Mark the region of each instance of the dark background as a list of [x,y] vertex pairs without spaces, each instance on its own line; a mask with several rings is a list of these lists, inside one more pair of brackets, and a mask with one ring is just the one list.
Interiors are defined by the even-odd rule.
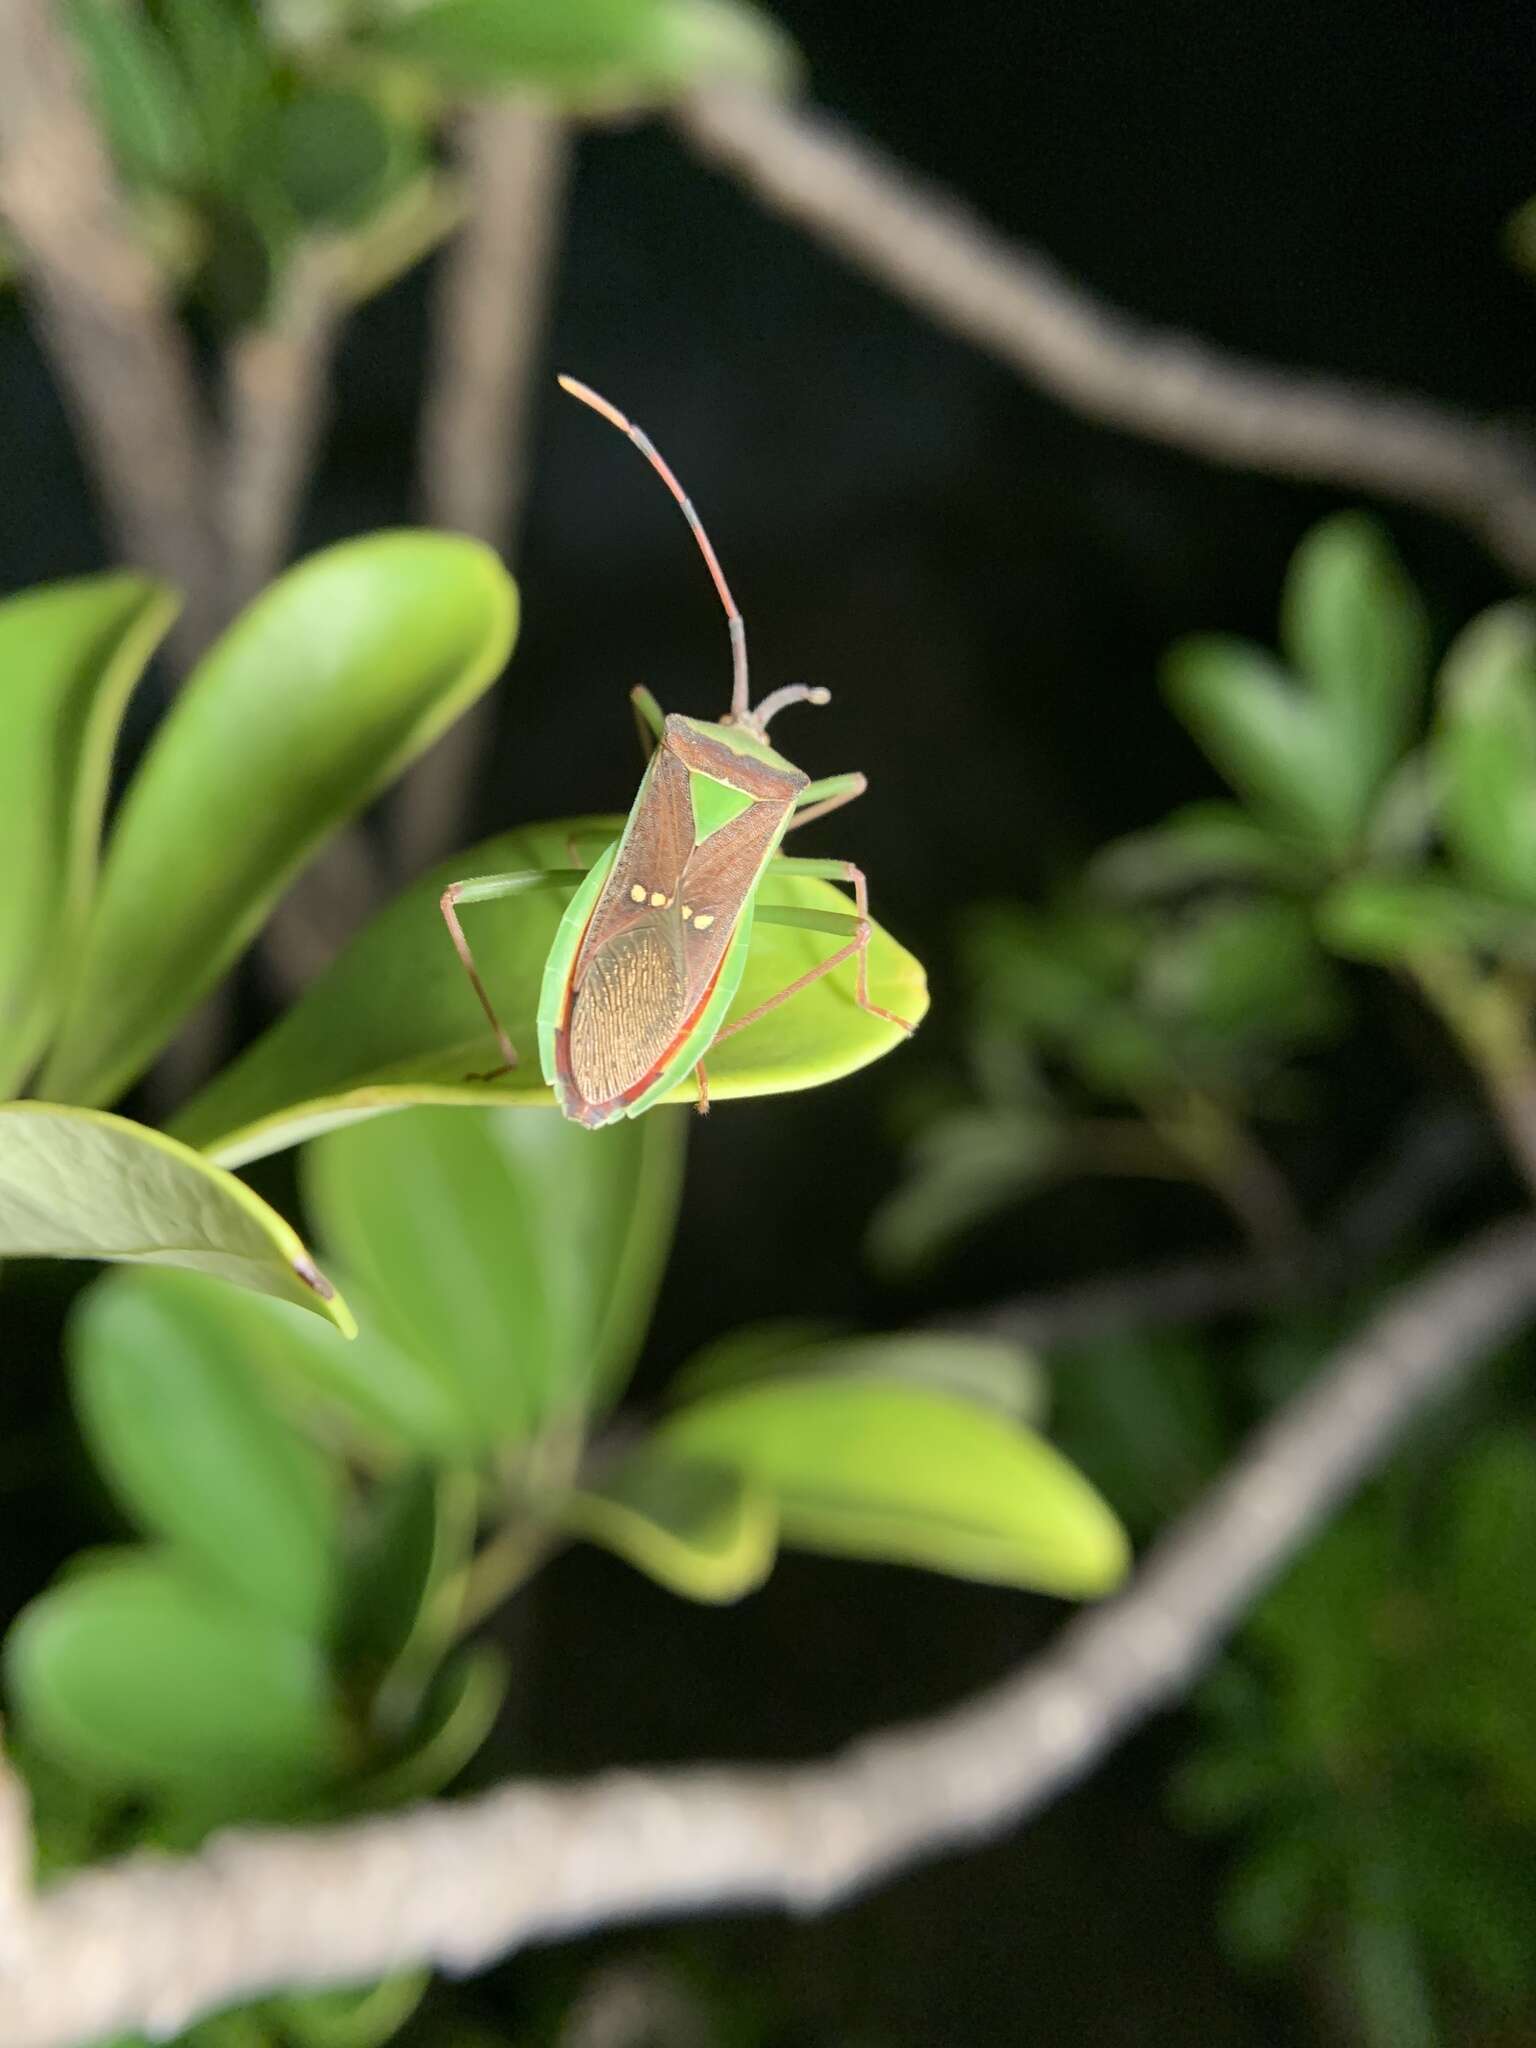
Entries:
[[[1036,1203],[985,1234],[926,1293],[880,1290],[862,1264],[862,1228],[894,1170],[892,1105],[959,1040],[950,944],[957,914],[981,897],[1036,893],[1102,841],[1213,785],[1156,690],[1157,657],[1178,633],[1209,626],[1269,637],[1285,558],[1334,495],[1218,470],[1080,422],[854,275],[647,123],[581,141],[537,420],[520,570],[526,614],[475,830],[627,803],[638,769],[624,692],[645,680],[669,708],[715,715],[730,685],[724,625],[680,521],[633,452],[553,389],[556,367],[588,379],[647,426],[697,499],[745,610],[758,690],[801,678],[833,687],[832,708],[788,713],[775,738],[813,775],[862,766],[872,793],[813,834],[869,870],[876,913],[931,963],[935,1010],[914,1047],[832,1091],[725,1107],[697,1130],[684,1224],[638,1389],[642,1397],[695,1343],[756,1315],[823,1313],[885,1324],[1120,1264],[1165,1246],[1221,1243],[1227,1226],[1197,1199],[1092,1190]],[[1531,409],[1536,290],[1504,256],[1503,223],[1536,188],[1536,23],[1522,0],[1378,0],[1265,7],[1222,0],[974,0],[945,9],[789,0],[777,10],[806,53],[814,96],[1124,309],[1256,356],[1388,382],[1506,417]],[[488,2019],[527,2018],[599,1956],[661,1950],[766,2006],[782,2044],[1297,2042],[1320,2037],[1298,1995],[1237,1980],[1220,1960],[1209,1909],[1220,1860],[1164,1822],[1162,1783],[1178,1730],[1161,1727],[1134,1742],[1093,1782],[1004,1844],[904,1879],[824,1923],[749,1920],[616,1935],[510,1965],[465,1994]],[[1011,1665],[1055,1620],[1049,1603],[899,1572],[790,1558],[764,1594],[723,1614],[687,1608],[587,1550],[551,1568],[517,1629],[527,1668],[520,1721],[486,1767],[567,1770],[661,1757],[813,1754],[876,1722],[936,1708]],[[304,545],[412,517],[413,440],[427,336],[421,275],[368,306],[349,331]],[[94,567],[104,550],[59,404],[14,299],[0,306],[0,588]],[[1462,535],[1388,507],[1391,531],[1445,633],[1508,583]],[[1389,1057],[1342,1081],[1326,1137],[1292,1165],[1314,1199],[1371,1146],[1404,1083]]]

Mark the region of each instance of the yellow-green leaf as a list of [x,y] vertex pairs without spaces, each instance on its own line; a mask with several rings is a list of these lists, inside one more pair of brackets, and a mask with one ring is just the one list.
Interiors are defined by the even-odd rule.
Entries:
[[77,949],[94,885],[101,820],[114,741],[129,693],[175,612],[175,600],[164,588],[137,575],[116,573],[51,584],[0,602],[0,707],[6,739],[0,757],[0,1094],[19,1086],[44,1048],[63,998],[65,975]]
[[[467,911],[467,928],[485,979],[523,1057],[516,1072],[489,1083],[465,1078],[496,1066],[498,1051],[441,923],[437,902],[449,880],[488,872],[568,867],[572,834],[588,845],[622,820],[589,817],[522,828],[470,850],[424,877],[370,924],[285,1016],[190,1105],[173,1127],[185,1139],[229,1165],[262,1156],[358,1118],[413,1105],[548,1105],[554,1097],[540,1076],[535,1026],[540,980],[569,891],[541,890]],[[857,1008],[850,962],[709,1054],[712,1100],[787,1092],[842,1079],[905,1041],[901,1030]],[[796,979],[838,943],[811,931],[758,924],[731,1017],[742,1015]],[[921,964],[877,924],[868,957],[871,999],[915,1023],[928,1009],[927,985]],[[851,900],[826,881],[769,877],[764,900],[796,907],[847,912]],[[675,1101],[692,1102],[697,1091],[691,1079],[676,1091]]]
[[53,1099],[110,1102],[131,1083],[254,935],[283,889],[331,833],[355,815],[483,691],[507,659],[516,621],[515,590],[495,554],[465,537],[398,531],[340,545],[317,554],[283,576],[246,611],[200,663],[162,725],[129,790],[107,850],[100,885],[42,1090]]
[[36,1102],[0,1104],[0,1255],[104,1260],[191,1268],[316,1311],[352,1334],[351,1314],[290,1226],[246,1185],[170,1137],[109,1113]]
[[769,1492],[777,1506],[782,1542],[799,1547],[911,1563],[969,1578],[1025,1586],[1069,1596],[1098,1596],[1112,1589],[1126,1570],[1129,1549],[1118,1520],[1085,1479],[1039,1435],[994,1413],[944,1394],[869,1377],[797,1378],[755,1384],[702,1401],[673,1415],[656,1434],[656,1444],[680,1456],[731,1467]]

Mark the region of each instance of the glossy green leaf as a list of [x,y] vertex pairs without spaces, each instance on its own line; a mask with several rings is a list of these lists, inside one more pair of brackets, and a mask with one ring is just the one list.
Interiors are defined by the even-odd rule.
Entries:
[[653,1441],[681,1456],[727,1465],[766,1488],[777,1504],[782,1542],[800,1547],[911,1563],[957,1575],[1077,1596],[1095,1596],[1110,1590],[1124,1574],[1129,1554],[1120,1524],[1087,1482],[1046,1441],[994,1413],[926,1388],[873,1378],[795,1378],[722,1393],[679,1412],[665,1423]]
[[244,1184],[170,1137],[109,1113],[36,1102],[0,1104],[0,1256],[56,1257],[167,1265],[209,1273],[247,1289],[304,1305],[352,1334],[351,1314],[290,1226]]
[[118,0],[68,0],[63,14],[81,45],[91,97],[117,160],[129,176],[155,185],[185,186],[196,183],[203,162],[193,105],[164,40],[139,7],[122,6]]
[[389,1342],[382,1318],[352,1275],[338,1276],[360,1327],[350,1339],[314,1316],[300,1314],[285,1303],[245,1292],[225,1303],[224,1317],[273,1383],[283,1385],[301,1408],[320,1407],[369,1463],[388,1462],[403,1453],[447,1464],[474,1462],[482,1441],[474,1417],[464,1402],[454,1373],[436,1357],[418,1357]]
[[127,1793],[271,1793],[323,1781],[337,1765],[340,1736],[322,1652],[313,1640],[231,1600],[169,1559],[149,1555],[56,1587],[26,1607],[6,1638],[5,1665],[11,1709],[30,1740],[91,1782]]
[[420,2003],[430,1983],[430,1972],[410,1972],[358,1990],[341,1989],[294,1995],[268,2001],[265,2008],[293,2048],[377,2048],[398,2032]]
[[199,665],[172,707],[130,787],[108,848],[101,883],[43,1090],[56,1098],[97,1102],[113,1098],[134,1079],[258,929],[278,895],[329,834],[357,813],[485,689],[506,660],[515,624],[515,591],[494,553],[467,538],[398,531],[332,547],[290,570],[242,615]]
[[676,1375],[668,1391],[671,1399],[692,1401],[717,1392],[769,1380],[781,1382],[795,1376],[869,1378],[928,1388],[1023,1422],[1039,1423],[1048,1405],[1045,1382],[1039,1364],[1018,1346],[993,1338],[941,1331],[826,1339],[801,1335],[808,1326],[768,1324],[746,1330],[700,1354]]
[[1089,876],[1095,884],[1119,896],[1136,899],[1178,894],[1213,884],[1236,881],[1270,883],[1282,887],[1304,885],[1316,870],[1304,848],[1276,833],[1235,805],[1219,801],[1186,805],[1155,827],[1115,840],[1090,863]]
[[1456,860],[1473,884],[1527,905],[1536,905],[1536,607],[1512,602],[1484,613],[1461,633],[1448,654],[1441,675],[1441,712],[1435,750],[1441,775],[1443,826]]
[[375,1721],[387,1725],[405,1700],[411,1712],[420,1703],[415,1691],[450,1638],[457,1615],[454,1585],[468,1563],[475,1531],[476,1489],[472,1470],[442,1472],[419,1464],[392,1475],[373,1487],[348,1557],[336,1649],[343,1666],[375,1696]]
[[139,576],[115,573],[47,585],[0,602],[0,705],[4,711],[6,743],[0,754],[0,1089],[11,1093],[25,1079],[53,1027],[94,885],[99,834],[113,746],[127,697],[176,608],[170,592]]
[[1503,954],[1536,960],[1536,917],[1506,902],[1475,893],[1442,873],[1398,877],[1364,874],[1339,884],[1323,898],[1317,909],[1318,930],[1326,944],[1348,957],[1390,964],[1437,952]]
[[1177,643],[1165,661],[1164,684],[1174,709],[1217,768],[1252,805],[1277,827],[1336,853],[1346,847],[1361,821],[1357,773],[1317,701],[1265,651],[1244,641],[1218,636],[1199,636]]
[[562,1496],[555,1511],[562,1525],[611,1550],[666,1587],[691,1599],[714,1602],[734,1601],[761,1584],[771,1571],[776,1548],[777,1516],[767,1487],[735,1468],[678,1455],[663,1440],[644,1443],[599,1482]]
[[728,76],[767,86],[785,81],[794,71],[793,47],[764,14],[735,0],[430,0],[430,4],[380,17],[365,31],[365,46],[423,69],[449,88],[474,90],[529,83],[584,98],[680,88],[704,76]]
[[442,1360],[490,1446],[583,1414],[625,1376],[641,1341],[673,1232],[687,1124],[677,1114],[636,1120],[591,1134],[551,1112],[527,1117],[499,1107],[468,1115],[437,1108],[367,1121],[325,1136],[310,1148],[304,1165],[308,1204],[322,1239],[361,1280],[390,1340],[403,1351]]
[[[466,922],[482,973],[523,1057],[517,1071],[489,1084],[464,1078],[496,1066],[496,1047],[442,925],[437,904],[448,881],[473,874],[569,865],[568,839],[619,830],[620,819],[591,817],[524,828],[468,851],[430,873],[378,916],[278,1022],[189,1106],[173,1127],[182,1137],[229,1164],[258,1157],[338,1125],[385,1110],[421,1104],[550,1104],[554,1098],[539,1074],[535,1028],[539,983],[568,893],[553,889],[469,909]],[[856,1007],[851,962],[712,1052],[708,1060],[711,1100],[786,1092],[842,1079],[905,1041],[903,1032]],[[731,1016],[739,1016],[791,983],[835,945],[815,932],[758,924]],[[870,950],[870,995],[875,1002],[917,1023],[927,1010],[927,987],[922,965],[877,925]],[[847,912],[848,898],[827,882],[774,877],[773,902]],[[697,1092],[691,1079],[677,1090],[675,1100],[692,1103]]]
[[232,1319],[225,1316],[230,1290],[200,1274],[145,1270],[105,1278],[88,1291],[71,1320],[69,1349],[75,1410],[95,1463],[124,1509],[148,1533],[165,1539],[230,1595],[301,1631],[321,1636],[327,1628],[336,1593],[340,1533],[337,1476],[329,1462],[278,1411]]
[[1380,527],[1362,514],[1342,513],[1315,525],[1297,548],[1288,571],[1281,609],[1281,642],[1289,662],[1314,687],[1341,756],[1354,776],[1356,817],[1363,819],[1371,800],[1416,731],[1427,677],[1428,635],[1423,606]]

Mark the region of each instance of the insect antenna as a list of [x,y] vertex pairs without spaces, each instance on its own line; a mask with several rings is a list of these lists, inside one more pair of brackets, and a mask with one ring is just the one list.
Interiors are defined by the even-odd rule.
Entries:
[[[591,388],[564,373],[557,380],[563,390],[599,413],[633,442],[658,473],[685,516],[699,546],[727,616],[732,649],[733,683],[730,719],[751,729],[760,726],[765,710],[782,708],[787,693],[775,691],[755,717],[750,704],[744,621],[736,605],[713,546],[692,503],[663,457],[642,429]],[[803,692],[803,686],[792,686],[817,701],[813,693]]]

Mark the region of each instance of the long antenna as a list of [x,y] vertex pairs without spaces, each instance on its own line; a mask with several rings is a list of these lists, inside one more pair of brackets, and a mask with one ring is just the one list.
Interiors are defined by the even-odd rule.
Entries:
[[732,649],[733,677],[731,717],[736,724],[751,724],[744,622],[734,600],[715,551],[688,495],[645,432],[590,387],[563,373],[556,379],[563,390],[599,413],[633,442],[660,476],[684,514],[698,543],[727,616]]

